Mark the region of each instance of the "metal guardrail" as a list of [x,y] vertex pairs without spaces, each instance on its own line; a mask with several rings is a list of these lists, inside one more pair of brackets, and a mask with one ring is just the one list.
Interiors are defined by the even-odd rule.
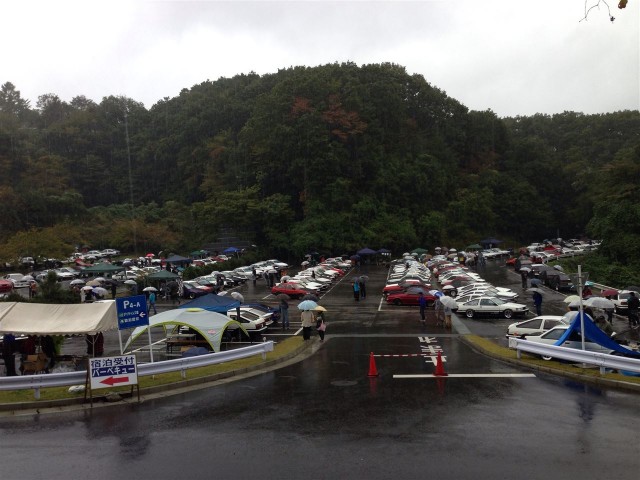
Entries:
[[577,363],[583,363],[598,366],[601,374],[604,374],[606,369],[624,370],[636,373],[640,373],[640,359],[625,357],[603,353],[533,342],[527,340],[514,337],[509,337],[509,348],[516,349],[518,359],[521,359],[521,352],[532,353],[538,355],[571,361]]
[[[153,363],[138,364],[138,376],[147,376],[180,371],[183,378],[186,378],[186,371],[189,369],[222,363],[245,358],[261,354],[264,361],[267,352],[273,351],[274,347],[273,341],[269,341],[250,346],[227,351],[185,358],[181,358]],[[24,390],[33,389],[36,400],[40,398],[40,389],[45,388],[78,385],[85,383],[86,375],[86,370],[79,371],[49,374],[29,375],[10,377],[0,377],[0,390]]]

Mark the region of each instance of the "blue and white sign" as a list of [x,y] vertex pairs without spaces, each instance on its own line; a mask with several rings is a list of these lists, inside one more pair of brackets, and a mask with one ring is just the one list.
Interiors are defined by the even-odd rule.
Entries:
[[89,360],[90,364],[89,368],[91,381],[91,389],[97,389],[117,386],[134,385],[138,384],[137,371],[137,364],[135,355],[122,355],[124,356],[93,358]]
[[116,298],[116,305],[118,321],[118,326],[119,330],[122,330],[136,327],[149,325],[146,296],[144,295]]

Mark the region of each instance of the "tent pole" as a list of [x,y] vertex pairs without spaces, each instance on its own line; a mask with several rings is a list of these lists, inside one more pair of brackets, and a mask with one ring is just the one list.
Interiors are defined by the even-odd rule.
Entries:
[[121,331],[122,330],[118,329],[118,337],[119,341],[120,353],[121,355],[125,354],[123,352],[123,347],[122,340]]
[[151,329],[150,326],[147,326],[148,337],[149,343],[150,355],[150,359],[151,363],[154,363],[153,352],[152,344],[151,333],[150,334]]

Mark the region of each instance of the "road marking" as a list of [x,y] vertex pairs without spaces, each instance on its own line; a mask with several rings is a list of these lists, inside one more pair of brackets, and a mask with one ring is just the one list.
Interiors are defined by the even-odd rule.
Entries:
[[415,374],[397,375],[393,375],[393,378],[463,378],[536,378],[535,374],[525,373],[515,373],[481,374],[452,374],[450,373],[445,376],[438,376],[431,374]]

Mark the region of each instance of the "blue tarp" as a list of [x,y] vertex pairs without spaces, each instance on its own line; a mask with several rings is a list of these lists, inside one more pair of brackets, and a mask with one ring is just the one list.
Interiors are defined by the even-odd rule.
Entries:
[[240,306],[241,302],[231,297],[216,295],[212,294],[208,294],[197,298],[189,302],[182,304],[177,308],[201,308],[208,311],[216,312],[226,314],[227,311],[233,308]]
[[[629,349],[619,344],[604,332],[592,321],[591,317],[583,312],[585,332],[585,338],[604,347],[628,356],[640,358],[640,353]],[[572,331],[580,332],[581,328],[580,312],[575,312],[575,314],[569,328],[566,331],[554,345],[561,346]]]

